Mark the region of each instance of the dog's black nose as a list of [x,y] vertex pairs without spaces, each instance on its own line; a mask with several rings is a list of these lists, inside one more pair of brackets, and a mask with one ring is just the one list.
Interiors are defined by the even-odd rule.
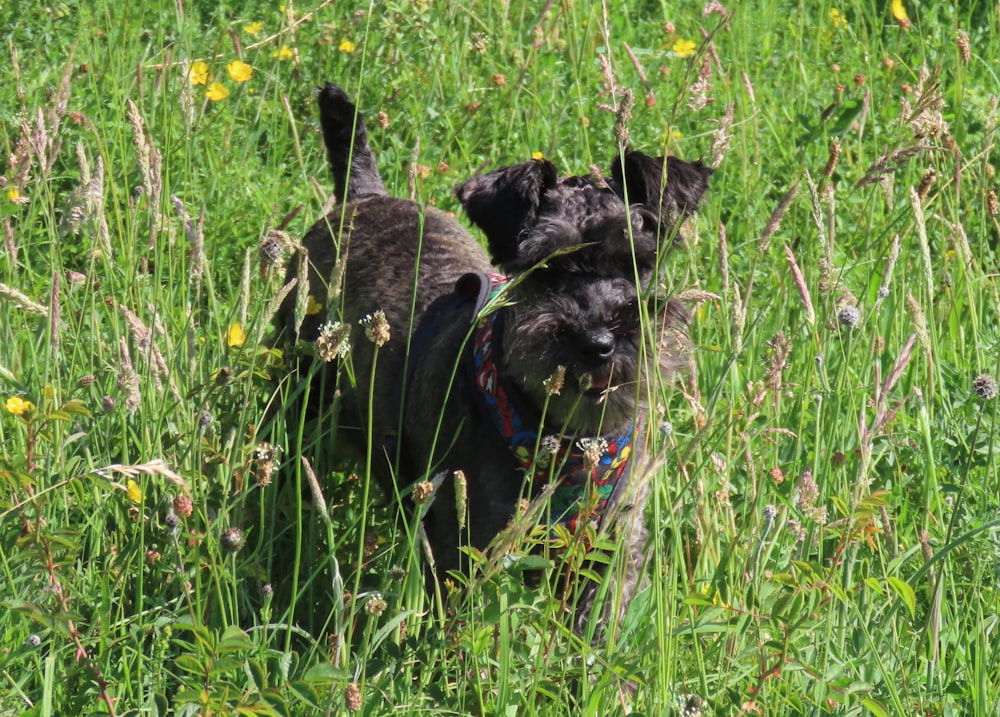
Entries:
[[584,333],[581,338],[581,350],[584,356],[589,359],[603,361],[608,359],[613,355],[615,347],[615,338],[613,333],[606,329],[597,329]]

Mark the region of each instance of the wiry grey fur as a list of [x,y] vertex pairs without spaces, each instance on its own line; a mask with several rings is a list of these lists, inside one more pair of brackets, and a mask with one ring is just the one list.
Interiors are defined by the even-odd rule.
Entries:
[[[452,293],[457,280],[466,273],[500,270],[513,277],[505,296],[500,372],[533,412],[547,416],[540,433],[584,437],[621,434],[635,420],[654,374],[674,371],[686,342],[687,311],[679,303],[654,297],[658,252],[671,241],[679,221],[696,209],[712,171],[701,165],[629,151],[614,161],[607,185],[585,177],[560,178],[550,161],[534,161],[502,168],[468,180],[455,191],[470,219],[485,233],[490,256],[450,214],[387,195],[369,145],[362,119],[342,89],[328,83],[318,94],[321,124],[340,205],[311,228],[302,242],[308,252],[310,293],[323,305],[330,303],[326,284],[339,279],[339,311],[330,314],[355,328],[363,317],[381,308],[390,323],[392,339],[378,351],[356,328],[350,360],[355,381],[350,384],[341,370],[342,425],[357,427],[372,425],[373,471],[388,494],[443,471],[463,471],[468,485],[466,530],[460,533],[452,479],[444,480],[424,521],[439,573],[459,567],[459,545],[469,544],[482,549],[512,521],[519,499],[532,495],[508,448],[482,410],[464,368],[466,345],[473,319],[473,304]],[[631,492],[622,484],[612,499],[612,512],[622,519],[604,521],[603,529],[628,533],[623,606],[627,603],[640,571],[646,534],[641,519],[645,490]],[[315,341],[323,315],[310,316],[296,329],[294,291],[279,311],[278,324],[284,341]],[[561,366],[566,368],[564,388],[550,397],[542,383]],[[578,625],[585,625],[594,592],[590,589],[578,609]],[[421,321],[433,325],[433,336],[409,345]],[[360,449],[367,445],[363,432],[343,431]],[[641,314],[654,331],[643,337]],[[633,442],[639,452],[646,438],[640,433]],[[287,281],[298,274],[293,258]],[[372,410],[368,411],[368,387],[373,389]],[[335,364],[323,367],[332,378]]]

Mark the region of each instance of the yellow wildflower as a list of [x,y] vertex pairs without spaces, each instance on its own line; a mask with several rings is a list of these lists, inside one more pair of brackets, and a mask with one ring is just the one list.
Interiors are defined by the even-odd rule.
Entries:
[[679,39],[672,45],[672,50],[679,58],[686,58],[695,55],[697,47],[696,43],[694,41],[686,39]]
[[205,62],[199,60],[192,63],[189,72],[189,78],[191,85],[195,86],[200,85],[205,85],[208,79],[209,67]]
[[306,315],[315,315],[321,312],[323,308],[323,304],[318,302],[311,294],[307,297]]
[[542,160],[545,158],[543,153],[540,151],[533,151],[531,154],[531,158],[534,160]]
[[34,412],[35,406],[32,402],[25,400],[18,396],[12,396],[7,399],[5,405],[7,411],[13,415],[20,416]]
[[348,39],[343,39],[338,47],[338,51],[348,54],[355,52],[356,47],[355,43]]
[[288,60],[294,57],[294,53],[287,45],[283,45],[279,50],[271,55],[275,57],[280,61]]
[[241,347],[245,342],[245,334],[240,323],[232,323],[228,329],[227,334],[227,345],[230,347]]
[[840,29],[846,27],[848,24],[846,17],[841,11],[835,8],[832,8],[829,13],[831,23],[834,29]]
[[218,82],[213,82],[208,88],[205,96],[210,100],[215,102],[223,100],[229,96],[229,92],[227,88]]
[[261,33],[263,26],[263,22],[257,21],[243,27],[244,32],[252,36],[255,36]]
[[903,29],[909,28],[910,22],[907,12],[902,0],[892,0],[891,5],[891,12],[894,18]]
[[235,60],[227,65],[227,71],[229,76],[234,82],[241,83],[245,83],[251,79],[253,72],[253,67],[238,60]]
[[141,503],[143,499],[143,494],[138,484],[134,480],[130,479],[127,482],[126,493],[129,500],[137,504]]
[[10,202],[15,203],[20,199],[21,195],[20,191],[16,187],[12,187],[7,190],[7,196]]

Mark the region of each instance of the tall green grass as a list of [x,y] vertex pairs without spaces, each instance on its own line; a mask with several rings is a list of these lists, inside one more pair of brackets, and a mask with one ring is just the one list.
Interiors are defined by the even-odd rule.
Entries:
[[[6,4],[1,6],[0,215],[5,240],[0,260],[0,601],[0,714],[452,714],[995,714],[1000,707],[997,586],[1000,565],[996,379],[1000,372],[997,189],[997,19],[991,3],[936,4],[890,3],[743,3],[715,13],[668,3],[384,3],[363,7],[337,0],[256,7],[240,2]],[[330,79],[347,88],[366,113],[383,176],[393,192],[457,212],[450,187],[473,173],[542,153],[568,174],[607,168],[615,153],[613,108],[626,87],[639,99],[628,127],[634,147],[720,162],[703,208],[668,263],[665,285],[696,305],[691,374],[657,398],[662,414],[647,520],[652,529],[648,582],[606,642],[590,645],[573,636],[565,607],[577,586],[550,572],[538,586],[521,579],[534,560],[479,561],[475,575],[434,597],[423,590],[417,523],[352,475],[326,472],[336,431],[288,422],[259,433],[269,406],[296,389],[271,382],[287,359],[268,347],[269,314],[284,272],[259,258],[261,240],[278,229],[295,239],[320,215],[329,187],[311,88]],[[237,59],[254,69],[248,82],[232,80],[226,66]],[[189,81],[196,60],[207,64],[206,85]],[[205,96],[214,81],[229,93],[217,102]]]

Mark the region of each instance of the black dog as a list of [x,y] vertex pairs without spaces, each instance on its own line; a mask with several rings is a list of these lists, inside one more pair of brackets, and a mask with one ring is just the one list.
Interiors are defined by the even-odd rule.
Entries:
[[[359,447],[374,445],[373,472],[389,495],[437,475],[437,493],[423,521],[440,576],[460,566],[460,544],[483,548],[513,520],[520,502],[551,486],[547,518],[574,531],[589,522],[624,535],[629,549],[621,605],[627,604],[641,567],[645,535],[641,517],[644,494],[628,476],[648,440],[642,419],[644,399],[658,374],[671,374],[686,343],[687,312],[678,302],[656,298],[658,248],[669,244],[679,222],[693,212],[706,189],[711,170],[699,164],[628,151],[615,160],[608,182],[584,177],[559,178],[551,162],[539,160],[498,169],[458,186],[457,195],[470,219],[486,234],[490,256],[450,214],[387,195],[370,149],[362,119],[342,89],[329,83],[318,92],[321,124],[340,205],[307,232],[308,292],[319,314],[305,315],[303,296],[288,295],[278,316],[284,339],[317,342],[317,353],[328,361],[343,353],[345,328],[364,323],[372,341],[353,337],[349,370],[337,362],[324,366],[327,393],[340,388],[342,423],[371,428],[371,434],[357,433]],[[457,515],[455,472],[464,477],[466,515]],[[578,625],[585,624],[594,592],[590,587],[578,609]],[[305,275],[293,258],[286,281]]]

